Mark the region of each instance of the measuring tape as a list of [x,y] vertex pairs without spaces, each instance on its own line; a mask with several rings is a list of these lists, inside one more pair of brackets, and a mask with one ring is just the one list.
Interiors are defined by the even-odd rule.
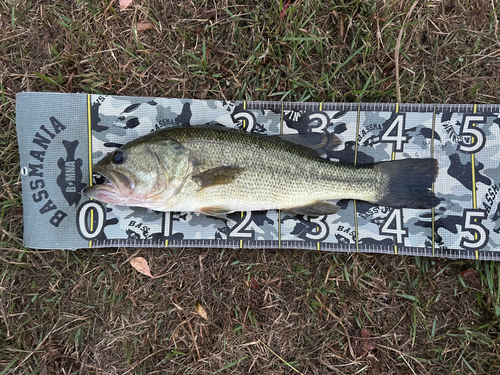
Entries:
[[[249,101],[236,102],[106,96],[79,94],[23,93],[17,95],[17,127],[19,139],[25,220],[24,242],[28,248],[67,248],[124,246],[160,247],[290,248],[332,251],[365,252],[496,260],[499,256],[500,230],[500,105],[349,103],[296,103]],[[105,155],[125,143],[159,128],[184,124],[198,125],[207,123],[217,123],[244,131],[268,134],[283,134],[325,132],[336,134],[343,142],[336,150],[324,150],[324,157],[342,163],[358,165],[408,158],[436,158],[439,162],[439,175],[432,188],[441,203],[432,210],[423,210],[378,206],[361,201],[343,200],[336,203],[342,208],[337,214],[310,217],[275,211],[234,213],[229,215],[232,223],[198,214],[182,212],[159,213],[142,208],[108,205],[83,197],[81,190],[92,183],[92,166]]]

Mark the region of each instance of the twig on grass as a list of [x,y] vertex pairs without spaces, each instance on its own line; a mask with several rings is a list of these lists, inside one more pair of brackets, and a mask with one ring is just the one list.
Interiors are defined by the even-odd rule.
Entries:
[[302,373],[296,369],[286,361],[282,358],[276,353],[267,345],[259,339],[257,340],[263,345],[273,354],[278,358],[284,363],[291,368],[291,369],[300,374],[303,375],[303,373]]
[[[397,102],[401,104],[401,94],[399,78],[399,59],[401,43],[402,38],[404,30],[404,27],[401,27],[396,43],[395,50],[395,64],[396,80]],[[403,23],[403,26],[407,21],[410,17],[413,11],[418,3],[418,1],[415,1],[409,10],[407,14]]]

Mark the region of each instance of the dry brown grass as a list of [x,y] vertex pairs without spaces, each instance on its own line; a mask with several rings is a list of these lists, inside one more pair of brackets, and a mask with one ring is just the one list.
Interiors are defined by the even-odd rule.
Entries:
[[[410,1],[294,1],[282,19],[278,2],[178,1],[137,1],[128,11],[120,12],[116,1],[0,1],[0,106],[1,110],[0,163],[0,245],[0,374],[85,374],[211,374],[215,373],[250,374],[357,374],[492,374],[500,372],[499,327],[500,305],[499,266],[493,263],[359,254],[332,254],[302,251],[183,249],[123,249],[33,252],[22,248],[22,215],[15,130],[15,93],[22,91],[55,91],[238,100],[395,101],[399,91],[403,102],[498,103],[500,79],[500,52],[499,7],[495,1],[478,0]],[[137,253],[151,263],[154,280],[138,274],[127,263]],[[150,20],[156,28],[137,33],[133,29],[137,22]],[[208,322],[195,313],[197,301],[208,311]]]

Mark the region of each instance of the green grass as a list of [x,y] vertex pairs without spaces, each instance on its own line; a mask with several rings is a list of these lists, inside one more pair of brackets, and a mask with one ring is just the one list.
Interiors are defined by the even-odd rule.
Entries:
[[[282,1],[256,2],[181,2],[136,0],[129,10],[121,11],[115,1],[0,1],[1,25],[0,126],[0,257],[0,374],[40,374],[44,368],[51,374],[131,373],[234,374],[331,373],[366,374],[402,373],[491,374],[500,372],[498,333],[500,326],[500,266],[496,263],[381,255],[324,253],[301,251],[256,250],[170,249],[168,253],[154,249],[116,249],[68,251],[31,251],[22,247],[22,204],[15,125],[15,93],[23,91],[55,91],[231,100],[343,101],[396,102],[399,91],[403,102],[452,103],[498,103],[500,80],[498,8],[495,2],[468,0],[422,2],[404,1],[294,1],[281,18]],[[127,263],[134,253],[149,259],[153,273],[163,277],[152,280],[135,272]],[[154,29],[136,32],[137,21],[153,21]],[[200,302],[210,317],[208,323],[196,313],[196,302]]]

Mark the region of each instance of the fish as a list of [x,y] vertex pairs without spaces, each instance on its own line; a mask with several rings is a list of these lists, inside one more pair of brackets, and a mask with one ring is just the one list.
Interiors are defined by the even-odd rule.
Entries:
[[[138,138],[109,153],[94,166],[93,173],[99,177],[100,183],[86,187],[83,192],[86,196],[102,202],[118,205],[143,207],[157,211],[195,212],[227,220],[227,214],[237,211],[283,210],[292,214],[314,216],[334,214],[341,208],[335,203],[342,199],[356,199],[383,206],[428,209],[439,204],[440,200],[431,189],[438,175],[438,161],[432,158],[404,159],[360,166],[338,163],[323,157],[308,143],[307,138],[300,134],[273,136],[242,131],[221,126],[178,126],[158,130]],[[326,133],[314,142],[333,149],[342,143],[334,134]]]

